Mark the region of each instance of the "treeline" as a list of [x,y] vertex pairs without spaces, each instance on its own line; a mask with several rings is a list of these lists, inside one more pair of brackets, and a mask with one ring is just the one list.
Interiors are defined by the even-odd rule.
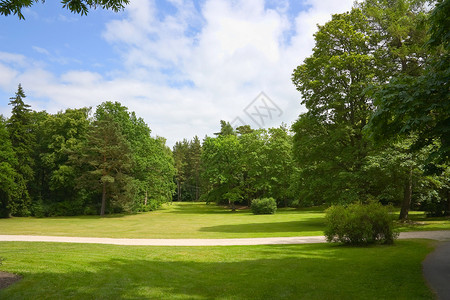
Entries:
[[418,0],[368,0],[358,4],[349,12],[332,16],[332,20],[318,28],[312,55],[293,71],[292,82],[302,94],[302,103],[308,109],[292,126],[293,137],[283,128],[255,131],[247,126],[235,130],[223,120],[221,132],[205,139],[201,148],[197,146],[195,168],[189,167],[193,142],[185,141],[176,145],[178,200],[198,199],[198,189],[202,199],[219,203],[246,204],[254,198],[274,197],[280,205],[300,205],[305,206],[335,203],[350,203],[372,199],[401,206],[400,218],[406,219],[411,206],[427,210],[430,215],[450,214],[450,171],[448,161],[450,150],[450,95],[449,91],[450,73],[448,23],[449,1],[437,1],[431,12],[429,2]]
[[193,201],[198,200],[223,204],[229,204],[234,207],[235,203],[239,204],[250,205],[250,201],[256,198],[267,197],[276,198],[280,206],[294,205],[295,198],[291,185],[294,167],[292,155],[292,137],[285,126],[279,128],[263,129],[251,129],[249,125],[239,127],[235,130],[226,121],[221,121],[221,132],[215,133],[216,137],[206,137],[201,145],[197,136],[191,141],[185,140],[176,144],[174,148],[174,156],[177,169],[176,181],[178,186],[175,200],[182,201]]
[[273,197],[279,206],[306,206],[364,201],[372,199],[401,206],[400,218],[406,219],[410,208],[423,209],[436,216],[450,214],[450,95],[449,91],[450,73],[448,22],[449,1],[399,0],[367,0],[356,4],[350,12],[332,15],[332,20],[317,29],[312,55],[293,71],[292,81],[303,97],[301,102],[307,109],[290,128],[252,129],[248,125],[233,129],[229,123],[221,120],[221,129],[214,136],[177,142],[172,151],[165,146],[164,138],[151,138],[148,126],[119,103],[106,102],[98,106],[93,114],[89,108],[67,110],[54,115],[31,111],[23,101],[25,96],[20,85],[16,97],[11,99],[12,117],[0,121],[0,179],[1,215],[28,215],[45,216],[144,211],[153,209],[166,201],[203,201],[234,205],[248,205],[252,199]]
[[174,190],[173,178],[175,174],[172,152],[165,144],[164,138],[154,138],[150,136],[151,131],[144,121],[119,103],[105,102],[98,106],[93,113],[91,108],[69,109],[53,114],[32,111],[24,101],[25,94],[20,84],[16,95],[11,99],[12,113],[9,119],[2,118],[0,122],[0,156],[1,196],[0,216],[48,216],[94,214],[144,211],[153,210],[163,203],[171,200]]

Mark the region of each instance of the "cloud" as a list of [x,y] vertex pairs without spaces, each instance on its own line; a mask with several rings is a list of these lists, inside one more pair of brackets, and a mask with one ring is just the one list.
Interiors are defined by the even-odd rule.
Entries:
[[[317,29],[316,24],[325,22],[331,18],[331,14],[343,12],[351,8],[352,1],[309,0],[304,3],[306,8],[292,17],[288,1],[280,2],[258,0],[246,1],[207,0],[199,4],[186,0],[170,0],[171,9],[163,11],[158,1],[134,0],[127,8],[123,18],[107,22],[101,35],[117,54],[122,62],[122,67],[104,74],[86,70],[77,70],[76,65],[68,64],[66,71],[61,74],[53,74],[35,61],[26,68],[19,68],[27,59],[22,56],[0,52],[0,88],[13,92],[13,82],[21,81],[29,98],[37,98],[34,109],[45,109],[52,112],[69,107],[96,106],[103,101],[119,101],[142,117],[150,126],[153,133],[167,138],[171,146],[178,140],[196,135],[203,137],[217,131],[221,119],[231,121],[239,117],[249,124],[255,126],[242,110],[263,90],[283,112],[282,116],[268,124],[275,127],[284,122],[290,124],[305,109],[300,106],[300,96],[291,82],[292,71],[309,55],[314,44],[313,34]],[[36,51],[47,55],[48,50],[38,47],[32,47]],[[106,61],[99,60],[98,64],[107,65]]]
[[43,48],[36,46],[32,46],[33,51],[34,50],[38,53],[46,55],[50,55],[49,51]]

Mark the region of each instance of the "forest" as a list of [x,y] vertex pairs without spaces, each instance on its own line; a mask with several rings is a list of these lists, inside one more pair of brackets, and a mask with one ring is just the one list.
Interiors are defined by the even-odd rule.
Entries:
[[303,207],[320,205],[343,204],[372,200],[401,207],[400,219],[407,219],[409,209],[425,210],[429,216],[450,215],[450,120],[449,1],[430,2],[421,0],[390,1],[386,0],[367,0],[356,4],[350,12],[333,15],[331,20],[318,28],[312,53],[293,71],[291,80],[299,92],[300,102],[307,110],[291,125],[284,124],[277,128],[261,129],[244,126],[233,128],[227,121],[218,121],[218,132],[201,139],[197,136],[177,142],[171,150],[163,137],[153,137],[145,121],[119,102],[103,102],[95,108],[66,109],[55,114],[33,111],[26,102],[26,88],[19,84],[16,94],[10,98],[11,116],[0,120],[0,217],[21,216],[48,216],[129,213],[154,210],[164,203],[172,201],[204,201],[227,205],[249,206],[252,199],[273,197],[279,206]]

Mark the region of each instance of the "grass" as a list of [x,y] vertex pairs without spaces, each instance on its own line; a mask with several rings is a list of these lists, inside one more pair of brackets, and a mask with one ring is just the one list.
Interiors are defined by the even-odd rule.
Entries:
[[429,231],[436,230],[450,230],[450,218],[446,217],[442,217],[428,218],[426,217],[425,212],[419,211],[409,211],[409,217],[410,221],[405,223],[398,222],[397,225],[398,230],[403,231],[424,231],[431,230]]
[[129,238],[236,238],[306,236],[323,235],[324,221],[324,214],[322,209],[279,209],[275,215],[253,215],[250,210],[240,210],[234,213],[227,209],[214,205],[206,205],[202,203],[174,203],[170,205],[166,205],[157,211],[124,216],[120,215],[115,215],[102,218],[95,216],[61,217],[47,218],[20,218],[0,219],[1,234],[38,235],[65,236],[94,237]]
[[215,247],[155,247],[49,243],[0,242],[0,256],[5,259],[0,270],[20,274],[24,279],[8,288],[0,291],[0,299],[232,299],[433,299],[433,295],[427,287],[422,276],[421,262],[434,246],[431,240],[402,240],[391,246],[380,246],[361,248],[327,244],[251,246]]
[[[278,209],[277,213],[273,215],[253,215],[249,209],[232,212],[229,209],[214,205],[206,205],[202,203],[173,203],[153,212],[141,213],[134,215],[112,215],[102,218],[95,216],[60,217],[48,218],[20,218],[0,219],[1,234],[36,235],[123,238],[241,238],[264,237],[313,236],[323,235],[324,225],[324,216],[323,207],[299,209],[285,208]],[[426,218],[424,212],[410,212],[412,223],[397,223],[399,231],[437,230],[450,230],[450,218]]]

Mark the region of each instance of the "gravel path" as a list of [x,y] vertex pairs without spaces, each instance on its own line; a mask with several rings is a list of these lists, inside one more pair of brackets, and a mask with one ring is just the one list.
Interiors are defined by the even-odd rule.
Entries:
[[[224,246],[247,245],[260,245],[283,244],[301,244],[322,243],[326,242],[325,236],[294,237],[251,238],[219,239],[137,239],[115,238],[70,237],[52,236],[5,235],[0,235],[0,241],[17,241],[40,242],[56,242],[79,243],[90,243],[103,244],[126,245],[155,246]],[[450,230],[446,231],[433,231],[405,232],[400,234],[399,239],[420,238],[434,239],[440,241],[450,240]]]

